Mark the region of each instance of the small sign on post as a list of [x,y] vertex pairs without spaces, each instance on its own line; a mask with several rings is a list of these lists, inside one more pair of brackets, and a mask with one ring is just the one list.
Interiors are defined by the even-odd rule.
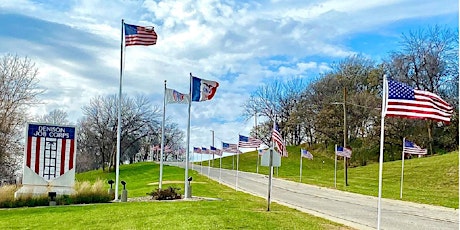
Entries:
[[[280,167],[281,165],[281,155],[273,149],[273,157],[271,166],[276,167]],[[264,152],[261,159],[261,166],[270,166],[270,149],[269,149],[265,151]]]

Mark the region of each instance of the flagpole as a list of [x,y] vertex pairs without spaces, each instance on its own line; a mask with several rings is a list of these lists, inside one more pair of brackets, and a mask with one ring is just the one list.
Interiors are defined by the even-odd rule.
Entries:
[[302,180],[302,150],[301,148],[300,157],[300,177],[299,175],[300,178],[299,180],[301,184]]
[[117,147],[115,171],[116,171],[115,196],[114,201],[118,201],[119,178],[119,166],[121,147],[121,108],[122,102],[121,104],[122,96],[122,85],[123,65],[124,53],[123,53],[124,25],[124,19],[122,19],[121,26],[121,42],[120,49],[121,47],[120,62],[120,70],[119,87],[118,108],[118,112],[117,119],[118,117],[117,126]]
[[[259,157],[258,148],[256,147],[257,158],[256,165],[256,173],[259,173]],[[256,112],[254,117],[255,119],[255,134],[256,134],[255,136],[258,140],[257,127],[257,112]]]
[[164,144],[165,134],[164,135],[165,130],[165,118],[166,100],[166,85],[167,81],[165,79],[164,84],[164,92],[163,109],[162,126],[161,135],[163,136],[161,136],[160,161],[160,172],[159,185],[159,189],[162,189],[162,185],[163,169],[164,148]]
[[236,172],[236,179],[235,190],[239,189],[238,188],[238,184],[239,170],[239,145],[238,143],[237,152],[237,157]]
[[[274,145],[273,136],[272,139],[272,146],[270,150],[269,167],[269,177],[268,188],[267,205],[267,211],[270,211],[271,195],[272,184],[273,170],[273,162],[272,164],[273,158]],[[272,133],[275,128],[276,117],[275,116],[273,124],[273,128]]]
[[384,125],[386,109],[385,107],[388,94],[387,89],[387,80],[385,74],[383,77],[383,87],[382,100],[381,121],[380,143],[379,167],[379,178],[378,199],[378,214],[377,225],[377,229],[380,230],[381,218],[381,207],[382,185],[383,169],[384,139]]
[[222,158],[224,153],[222,151],[221,153],[222,155],[220,157],[220,162],[219,167],[220,165],[219,172],[219,181],[221,184],[221,176],[222,172],[221,174],[222,170],[221,172],[222,166],[221,168],[222,164]]
[[335,162],[334,177],[334,184],[335,188],[337,187],[336,183],[337,179],[337,145],[335,145],[335,153],[334,151],[335,158]]
[[191,95],[192,89],[192,73],[190,73],[190,77],[189,82],[190,80],[189,90],[189,94],[190,98],[188,108],[188,116],[187,135],[187,152],[185,170],[185,182],[184,180],[185,186],[183,187],[185,187],[184,191],[185,199],[190,198],[191,198],[191,194],[188,187],[188,176],[189,162],[190,141],[190,137],[191,109],[192,93]]
[[[215,152],[213,150],[212,156],[212,161],[213,159],[212,163],[213,168],[214,166],[215,156]],[[212,146],[215,147],[214,144],[214,130],[211,130],[212,134]]]
[[402,160],[402,164],[401,181],[400,195],[400,199],[402,199],[403,193],[403,187],[404,171],[404,164],[405,156],[404,152],[405,148],[405,136],[403,139],[403,143]]

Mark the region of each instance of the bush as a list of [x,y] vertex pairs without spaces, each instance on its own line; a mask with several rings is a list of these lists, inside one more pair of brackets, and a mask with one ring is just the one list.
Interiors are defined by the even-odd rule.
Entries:
[[147,194],[148,195],[152,196],[152,199],[157,200],[168,200],[181,199],[181,194],[177,194],[179,193],[177,191],[181,189],[179,188],[175,188],[170,186],[166,189],[163,189],[165,190],[159,188]]
[[0,203],[12,200],[13,198],[14,200],[14,194],[17,189],[18,188],[14,185],[7,185],[3,186],[0,186]]
[[[61,205],[78,204],[101,203],[109,203],[114,198],[106,192],[104,188],[104,184],[102,180],[97,180],[92,186],[88,181],[80,182],[77,181],[74,187],[75,193],[68,195],[60,195],[56,197],[56,204]],[[49,201],[48,194],[44,194],[40,196],[24,195],[16,199],[14,197],[14,193],[17,189],[17,187],[13,185],[9,185],[0,187],[0,208],[32,207],[39,206],[49,206]]]

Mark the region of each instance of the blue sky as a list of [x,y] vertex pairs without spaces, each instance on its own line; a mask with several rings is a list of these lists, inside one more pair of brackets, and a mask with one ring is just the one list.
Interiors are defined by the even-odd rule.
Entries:
[[[237,143],[238,134],[248,135],[254,120],[245,121],[241,118],[242,104],[248,99],[251,92],[259,86],[275,79],[301,78],[309,80],[329,70],[332,64],[352,54],[361,54],[379,62],[391,51],[397,50],[402,33],[438,25],[458,30],[458,0],[425,1],[415,0],[313,0],[309,1],[275,0],[234,1],[230,0],[198,0],[142,1],[104,0],[62,1],[0,0],[0,55],[10,53],[31,58],[39,69],[40,86],[47,91],[40,98],[44,103],[30,109],[31,115],[43,115],[57,108],[67,111],[73,123],[82,116],[81,107],[89,104],[90,99],[99,95],[117,94],[119,74],[121,19],[130,24],[155,27],[158,37],[157,45],[148,47],[132,46],[126,48],[123,92],[131,96],[144,94],[151,98],[154,105],[162,107],[164,79],[168,81],[168,87],[187,94],[190,73],[205,79],[218,81],[220,85],[214,100],[192,104],[191,146],[208,146],[212,143],[210,129],[215,131],[215,143],[224,142]],[[185,132],[187,105],[168,105],[166,114],[170,121],[176,122]]]

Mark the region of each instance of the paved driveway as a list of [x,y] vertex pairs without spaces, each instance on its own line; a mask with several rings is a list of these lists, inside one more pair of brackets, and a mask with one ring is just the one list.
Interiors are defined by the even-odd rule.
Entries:
[[[309,185],[273,178],[272,188],[271,201],[291,207],[310,214],[334,221],[335,222],[359,229],[377,229],[377,212],[378,198],[321,187]],[[424,230],[459,229],[459,210],[441,207],[388,199],[382,199],[381,222],[381,229],[410,230]],[[268,176],[260,174],[215,168],[204,166],[201,170],[200,166],[194,165],[193,169],[212,179],[228,186],[260,197],[267,198],[268,190]],[[183,163],[175,164],[170,164],[183,167]]]

